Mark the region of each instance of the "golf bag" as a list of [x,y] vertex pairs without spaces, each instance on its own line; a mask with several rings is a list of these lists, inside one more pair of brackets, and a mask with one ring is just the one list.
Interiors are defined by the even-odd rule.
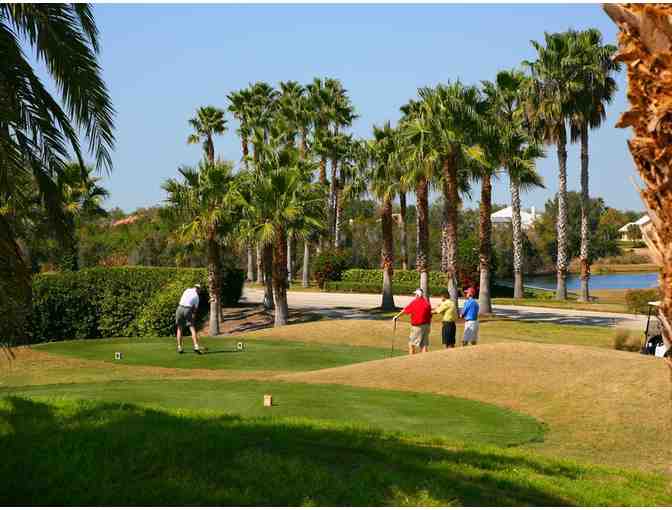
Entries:
[[653,336],[649,338],[641,349],[640,353],[646,355],[655,355],[657,347],[665,345],[662,338],[662,335],[658,334]]

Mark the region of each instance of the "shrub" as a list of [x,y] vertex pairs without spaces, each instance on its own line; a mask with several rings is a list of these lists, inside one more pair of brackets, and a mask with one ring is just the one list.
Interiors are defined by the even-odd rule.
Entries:
[[[377,283],[367,282],[339,281],[335,282],[329,281],[325,282],[324,289],[329,292],[340,292],[369,293],[378,294],[382,292],[382,280]],[[393,293],[397,295],[408,295],[413,293],[417,287],[417,284],[397,283],[393,282],[392,287]],[[438,286],[433,286],[430,284],[430,295],[437,295],[444,291],[446,287]]]
[[614,338],[613,345],[614,349],[619,350],[633,352],[639,352],[641,346],[639,341],[635,338],[631,336],[632,331],[623,329],[617,329],[614,334]]
[[[32,325],[34,341],[57,341],[65,339],[99,338],[121,336],[136,336],[168,331],[166,324],[174,322],[174,311],[181,292],[188,286],[199,283],[206,289],[207,273],[205,269],[144,267],[115,267],[90,269],[74,272],[38,275],[33,280],[33,308]],[[235,268],[227,268],[223,272],[221,285],[223,304],[235,304],[242,293],[243,272]],[[204,316],[207,311],[207,291],[201,301],[204,307]]]
[[313,267],[314,277],[317,281],[319,286],[323,288],[326,281],[340,281],[343,273],[349,266],[349,258],[347,254],[342,251],[325,251],[315,257]]
[[[382,269],[349,269],[343,273],[342,280],[346,281],[362,283],[375,283],[382,286],[383,273]],[[413,286],[414,289],[418,287],[420,279],[419,274],[416,270],[395,270],[392,279],[393,284],[398,283]],[[446,274],[438,271],[429,271],[429,283],[431,288],[432,286],[445,288],[447,284]]]
[[625,295],[625,299],[627,308],[630,312],[646,314],[648,311],[648,302],[660,300],[661,298],[660,290],[656,288],[652,289],[636,289],[628,290]]

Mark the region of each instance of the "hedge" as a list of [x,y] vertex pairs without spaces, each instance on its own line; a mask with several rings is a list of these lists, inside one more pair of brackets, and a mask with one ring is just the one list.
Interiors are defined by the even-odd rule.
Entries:
[[[80,271],[38,275],[33,280],[33,299],[32,330],[34,342],[57,341],[66,339],[105,338],[110,337],[171,335],[174,331],[174,311],[182,291],[187,287],[196,283],[207,289],[207,274],[206,269],[149,267],[113,267],[88,269]],[[244,277],[243,271],[227,267],[222,276],[222,301],[224,305],[235,304],[241,296]],[[203,318],[208,310],[207,290],[202,297],[198,316]]]
[[652,301],[657,301],[661,299],[661,294],[659,288],[654,288],[652,289],[632,289],[627,291],[625,295],[625,300],[627,308],[630,312],[637,314],[638,313],[647,314],[649,306],[648,303]]
[[[350,269],[343,272],[342,277],[342,282],[373,283],[381,285],[383,277],[383,269]],[[393,274],[392,283],[396,283],[414,286],[414,289],[419,286],[420,278],[419,273],[415,270],[401,270],[395,269]],[[445,288],[447,285],[447,274],[437,271],[429,271],[429,283],[430,287]]]

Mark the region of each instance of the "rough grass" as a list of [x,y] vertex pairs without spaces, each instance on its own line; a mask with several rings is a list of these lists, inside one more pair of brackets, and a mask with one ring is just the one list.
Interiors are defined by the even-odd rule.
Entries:
[[[140,381],[116,381],[97,384],[74,384],[37,386],[0,390],[0,396],[7,395],[47,398],[66,396],[75,399],[118,402],[165,408],[199,410],[205,409],[252,418],[262,417],[309,418],[362,427],[373,427],[382,430],[429,436],[448,437],[456,441],[508,446],[543,440],[543,426],[531,417],[500,407],[465,399],[429,394],[328,385],[315,385],[267,381],[240,381],[192,380],[188,381],[144,380]],[[273,395],[273,407],[263,407],[263,397],[266,393]]]
[[545,442],[529,447],[551,455],[648,470],[668,471],[672,455],[672,444],[664,439],[672,435],[669,371],[662,360],[621,351],[565,345],[544,345],[527,342],[484,345],[441,351],[307,373],[280,376],[283,380],[316,383],[328,383],[453,395],[504,406],[535,417],[548,425]]
[[446,442],[420,443],[417,438],[303,419],[259,418],[243,419],[204,412],[155,410],[126,405],[62,400],[43,402],[17,397],[0,400],[0,448],[3,452],[0,473],[3,484],[0,499],[1,505],[154,506],[263,506],[571,506],[643,506],[671,504],[665,478],[550,459],[516,450]]

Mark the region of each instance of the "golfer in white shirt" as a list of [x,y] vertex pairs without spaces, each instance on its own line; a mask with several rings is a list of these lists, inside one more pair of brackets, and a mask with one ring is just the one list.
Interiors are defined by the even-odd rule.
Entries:
[[177,349],[179,354],[183,354],[182,339],[182,329],[189,326],[193,343],[194,352],[198,354],[202,354],[201,350],[198,343],[198,338],[195,323],[195,318],[199,304],[199,297],[198,292],[201,286],[197,284],[194,287],[186,289],[183,293],[176,311],[175,317],[176,323]]

